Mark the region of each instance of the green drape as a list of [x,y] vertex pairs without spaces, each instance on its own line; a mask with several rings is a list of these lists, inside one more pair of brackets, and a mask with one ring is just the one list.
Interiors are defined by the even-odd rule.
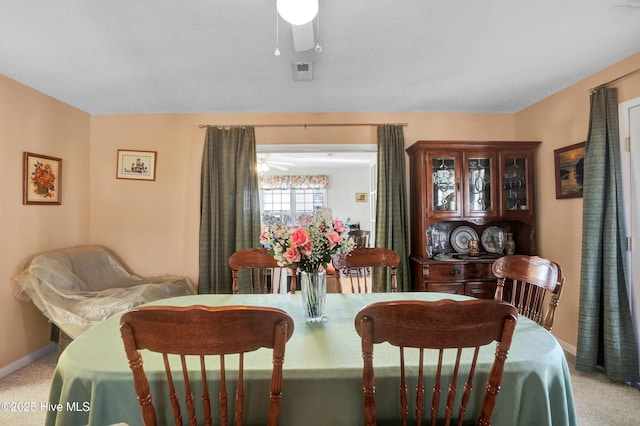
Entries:
[[260,213],[255,138],[254,127],[249,127],[225,129],[209,127],[206,134],[202,161],[201,180],[201,209],[199,245],[199,293],[232,293],[231,271],[228,262],[229,257],[237,250],[258,246],[260,231]]
[[585,151],[583,194],[583,219],[579,322],[576,369],[582,371],[592,371],[599,365],[612,380],[625,381],[638,381],[638,357],[626,284],[628,271],[626,265],[626,245],[619,146],[617,90],[601,87],[592,94],[589,133]]
[[[410,291],[410,279],[408,263],[408,224],[407,195],[405,177],[405,153],[403,129],[403,125],[380,125],[377,129],[377,190],[375,246],[393,249],[400,256],[400,263],[397,269],[397,285],[399,291]],[[390,288],[390,283],[386,283],[386,288]]]

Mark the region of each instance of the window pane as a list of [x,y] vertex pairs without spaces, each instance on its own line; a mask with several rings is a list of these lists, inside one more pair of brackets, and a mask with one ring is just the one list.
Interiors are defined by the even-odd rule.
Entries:
[[295,210],[296,218],[302,214],[312,214],[316,208],[320,208],[324,207],[324,190],[318,189],[295,190],[295,197],[296,203]]
[[262,190],[262,204],[263,224],[264,222],[264,215],[272,216],[276,219],[281,220],[286,224],[294,225],[298,223],[299,216],[303,214],[312,214],[318,208],[322,208],[326,206],[326,189],[308,189],[286,190],[275,189],[273,190]]
[[291,211],[290,207],[291,205],[291,190],[263,190],[263,214],[272,216],[277,220],[281,221],[284,223],[289,223]]

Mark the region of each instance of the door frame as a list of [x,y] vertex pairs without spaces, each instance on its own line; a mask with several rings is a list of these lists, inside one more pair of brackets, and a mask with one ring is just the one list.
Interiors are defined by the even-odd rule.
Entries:
[[[632,148],[636,151],[636,156],[640,156],[640,140],[631,139],[631,109],[640,108],[640,97],[638,97],[618,104],[619,122],[619,135],[623,197],[624,201],[624,213],[626,236],[632,243],[628,245],[627,254],[627,262],[628,276],[627,285],[629,300],[640,363],[640,266],[633,267],[633,265],[640,265],[640,250],[633,251],[633,246],[640,244],[640,216],[634,221],[634,217],[640,213],[636,211],[635,201],[640,199],[640,184],[634,186],[632,176],[640,171],[640,161],[634,166]],[[640,126],[640,122],[633,121],[634,125]],[[640,183],[640,175],[634,177]]]

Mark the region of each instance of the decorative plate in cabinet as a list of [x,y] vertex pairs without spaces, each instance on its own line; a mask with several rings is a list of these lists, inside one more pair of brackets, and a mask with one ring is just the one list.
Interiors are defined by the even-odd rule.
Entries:
[[506,245],[507,236],[507,232],[506,230],[496,226],[490,226],[485,229],[482,233],[481,238],[481,243],[485,250],[490,253],[503,253]]
[[459,226],[452,231],[450,239],[451,244],[455,251],[462,254],[469,254],[468,241],[472,239],[478,240],[478,236],[474,229],[468,226]]

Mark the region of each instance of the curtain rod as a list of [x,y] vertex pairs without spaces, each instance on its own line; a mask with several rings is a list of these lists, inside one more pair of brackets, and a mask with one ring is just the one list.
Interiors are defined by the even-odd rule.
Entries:
[[590,89],[590,93],[592,93],[596,90],[600,88],[605,87],[612,84],[632,76],[638,73],[640,73],[640,68],[630,72],[598,86]]
[[244,125],[223,125],[201,124],[199,126],[200,128],[219,127],[249,127],[247,126],[256,127],[325,127],[335,127],[358,126],[376,126],[388,124],[397,125],[401,125],[404,127],[408,126],[408,123],[302,123],[300,124],[266,124]]

